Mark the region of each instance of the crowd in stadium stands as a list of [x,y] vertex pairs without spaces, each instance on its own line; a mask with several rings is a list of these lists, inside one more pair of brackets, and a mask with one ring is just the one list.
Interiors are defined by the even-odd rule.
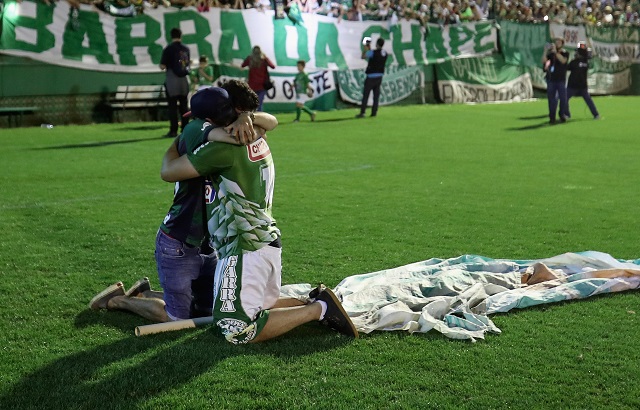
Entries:
[[[606,26],[640,26],[640,0],[558,0],[343,0],[337,1],[309,0],[283,0],[284,6],[291,6],[294,2],[302,13],[315,13],[334,17],[343,20],[358,21],[369,20],[388,21],[391,25],[402,19],[411,20],[415,19],[422,23],[434,23],[442,25],[489,19],[507,20],[534,23],[551,22],[570,25],[592,24]],[[203,13],[215,7],[234,9],[242,9],[255,8],[261,11],[273,10],[272,0],[66,0],[73,6],[77,7],[80,3],[91,4],[104,11],[117,16],[130,16],[144,13],[145,9],[161,7],[186,7],[193,6]],[[41,0],[49,4],[56,0]]]

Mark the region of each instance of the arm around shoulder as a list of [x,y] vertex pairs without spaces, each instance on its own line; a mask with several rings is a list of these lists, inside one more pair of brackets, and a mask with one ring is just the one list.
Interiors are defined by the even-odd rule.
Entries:
[[186,180],[200,176],[197,170],[193,166],[186,155],[180,156],[179,155],[176,144],[177,139],[169,148],[163,157],[161,171],[161,178],[167,182],[174,182]]

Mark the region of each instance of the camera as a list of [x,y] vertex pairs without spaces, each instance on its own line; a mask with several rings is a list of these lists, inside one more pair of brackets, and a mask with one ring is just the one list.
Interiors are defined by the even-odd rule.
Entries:
[[364,37],[362,41],[362,45],[364,46],[368,46],[370,45],[372,41],[371,37]]

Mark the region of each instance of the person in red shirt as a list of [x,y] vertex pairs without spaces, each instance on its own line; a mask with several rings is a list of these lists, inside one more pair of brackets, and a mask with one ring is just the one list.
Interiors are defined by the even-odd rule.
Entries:
[[268,68],[275,69],[276,67],[271,60],[263,54],[259,46],[254,46],[250,55],[246,58],[242,64],[242,67],[249,67],[248,82],[250,88],[258,95],[259,101],[259,106],[257,111],[262,111],[262,106],[267,90],[265,87],[265,83],[270,80],[268,70]]

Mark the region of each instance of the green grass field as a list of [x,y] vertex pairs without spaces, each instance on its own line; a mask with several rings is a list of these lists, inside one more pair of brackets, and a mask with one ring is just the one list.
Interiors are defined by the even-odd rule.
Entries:
[[[169,207],[174,187],[159,179],[160,159],[171,141],[163,139],[168,123],[131,123],[0,130],[1,195],[0,200],[0,322],[2,338],[0,354],[0,409],[364,409],[640,409],[639,291],[515,311],[491,317],[503,333],[475,343],[454,341],[436,333],[375,332],[352,341],[313,323],[280,338],[260,345],[232,346],[206,328],[136,338],[133,327],[149,323],[126,312],[91,312],[86,306],[95,292],[120,279],[128,286],[145,275],[158,287],[153,254],[155,233]],[[507,259],[538,259],[573,251],[598,250],[620,259],[640,259],[638,214],[640,170],[638,128],[639,97],[603,97],[594,99],[604,119],[594,122],[582,100],[572,100],[573,119],[567,124],[547,126],[546,100],[516,104],[465,106],[426,105],[381,108],[378,117],[354,120],[355,110],[318,113],[318,121],[293,124],[294,114],[279,114],[280,126],[269,136],[277,172],[274,213],[283,234],[283,283],[320,282],[333,286],[346,276],[394,267],[431,258],[474,254]]]

